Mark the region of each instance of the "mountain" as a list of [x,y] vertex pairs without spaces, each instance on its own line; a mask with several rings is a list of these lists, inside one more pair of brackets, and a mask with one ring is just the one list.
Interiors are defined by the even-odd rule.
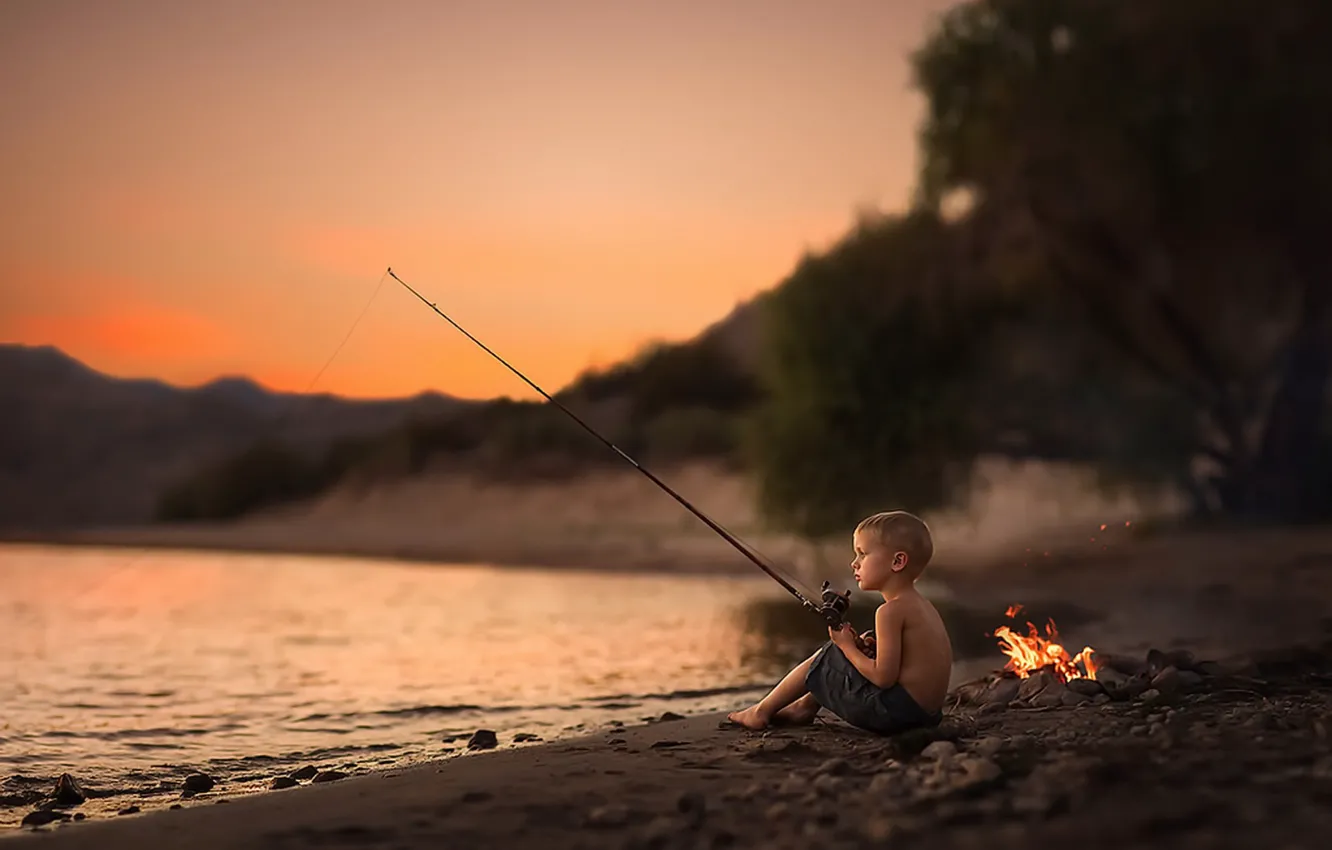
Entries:
[[197,388],[179,388],[156,380],[116,378],[97,372],[53,347],[0,344],[0,528],[31,529],[147,521],[163,488],[201,465],[231,455],[265,437],[281,437],[316,451],[341,437],[381,432],[412,418],[438,416],[475,403],[435,393],[390,400],[353,400],[332,396],[273,392],[244,377],[226,377]]

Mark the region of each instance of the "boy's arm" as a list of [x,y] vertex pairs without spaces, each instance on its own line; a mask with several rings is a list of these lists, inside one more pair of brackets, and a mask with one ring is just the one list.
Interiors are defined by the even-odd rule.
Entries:
[[876,610],[875,629],[876,657],[871,659],[855,646],[854,630],[844,626],[845,639],[835,633],[834,639],[847,658],[864,677],[880,688],[889,688],[897,682],[901,660],[901,636],[903,625],[901,616],[890,603],[885,603]]

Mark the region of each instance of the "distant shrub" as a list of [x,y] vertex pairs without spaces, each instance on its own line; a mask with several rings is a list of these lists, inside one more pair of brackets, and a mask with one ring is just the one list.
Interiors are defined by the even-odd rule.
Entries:
[[157,515],[159,519],[170,521],[236,518],[259,507],[311,496],[327,485],[324,469],[301,454],[280,443],[262,441],[233,458],[208,467],[166,491],[159,501]]

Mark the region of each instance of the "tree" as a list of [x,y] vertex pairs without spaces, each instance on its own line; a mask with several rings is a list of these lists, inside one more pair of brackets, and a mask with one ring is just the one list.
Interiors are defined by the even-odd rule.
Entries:
[[1195,481],[1221,509],[1256,517],[1302,520],[1331,508],[1326,464],[1326,399],[1332,356],[1332,248],[1319,231],[1332,212],[1332,61],[1322,38],[1332,27],[1332,4],[1303,0],[1274,4],[1246,0],[974,0],[950,11],[915,59],[917,82],[930,103],[922,135],[921,204],[936,210],[958,192],[972,199],[971,224],[997,253],[1016,243],[1030,247],[1039,273],[1079,299],[1086,319],[1130,366],[1186,402],[1195,455],[1211,462]]
[[806,256],[764,304],[761,367],[764,396],[749,425],[751,460],[757,474],[760,506],[764,514],[813,539],[847,529],[864,515],[893,505],[919,511],[951,503],[966,480],[981,439],[969,415],[968,388],[998,311],[957,275],[951,229],[936,215],[921,212],[907,217],[865,220],[824,255]]

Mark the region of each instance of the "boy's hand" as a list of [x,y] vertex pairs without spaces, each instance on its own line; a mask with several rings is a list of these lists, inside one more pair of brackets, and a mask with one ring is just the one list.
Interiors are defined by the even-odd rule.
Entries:
[[844,624],[836,629],[829,627],[829,635],[834,644],[845,651],[852,649],[858,649],[857,644],[857,638],[855,632],[849,625]]

